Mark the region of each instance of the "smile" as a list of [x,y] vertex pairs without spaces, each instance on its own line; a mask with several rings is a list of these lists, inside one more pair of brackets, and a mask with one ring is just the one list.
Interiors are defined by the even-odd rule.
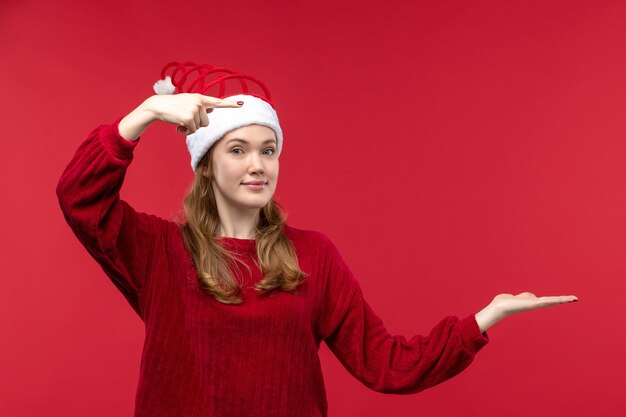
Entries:
[[260,190],[264,188],[266,184],[264,183],[258,183],[260,184],[255,183],[252,183],[248,184],[242,184],[252,190]]

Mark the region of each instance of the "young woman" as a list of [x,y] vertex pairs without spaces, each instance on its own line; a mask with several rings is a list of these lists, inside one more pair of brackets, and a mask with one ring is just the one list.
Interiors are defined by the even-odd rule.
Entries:
[[[318,353],[323,340],[348,371],[366,386],[381,393],[414,394],[451,378],[470,365],[478,351],[490,341],[485,330],[512,314],[578,300],[575,296],[536,297],[533,293],[499,294],[481,311],[463,318],[448,316],[435,325],[427,336],[416,335],[409,339],[389,334],[380,319],[365,300],[359,283],[330,239],[324,233],[288,226],[274,197],[279,175],[279,156],[284,142],[277,115],[267,92],[265,97],[251,93],[242,81],[243,94],[218,97],[183,90],[183,80],[192,70],[181,64],[174,65],[184,76],[164,92],[158,82],[155,89],[159,94],[150,97],[131,112],[93,130],[79,148],[60,178],[56,191],[62,210],[71,229],[145,323],[145,340],[136,395],[135,416],[325,416],[328,408]],[[137,211],[118,195],[142,134],[155,121],[173,124],[186,138],[195,178],[184,200],[182,219],[172,221]],[[196,66],[202,76],[227,72],[213,84],[235,78],[253,79],[222,67]]]

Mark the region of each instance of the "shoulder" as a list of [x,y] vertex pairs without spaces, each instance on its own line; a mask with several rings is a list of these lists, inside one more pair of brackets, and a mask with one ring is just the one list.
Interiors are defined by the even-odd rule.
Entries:
[[297,228],[289,225],[285,223],[283,226],[283,230],[285,234],[297,248],[312,250],[323,253],[336,252],[337,248],[329,236],[324,232],[316,230]]
[[283,226],[283,230],[285,234],[289,239],[294,240],[306,240],[317,243],[324,243],[330,240],[326,234],[320,231],[316,230],[297,228],[286,223]]
[[302,239],[311,238],[315,239],[320,237],[324,233],[314,230],[299,228],[295,227],[285,223],[283,226],[283,230],[287,237],[295,239]]

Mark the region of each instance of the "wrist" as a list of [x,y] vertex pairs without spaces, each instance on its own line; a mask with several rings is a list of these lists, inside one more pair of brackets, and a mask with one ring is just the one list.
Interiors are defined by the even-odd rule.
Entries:
[[143,132],[156,120],[156,116],[151,106],[150,98],[148,98],[135,109],[119,121],[118,128],[119,132],[122,137],[130,141],[136,141]]
[[141,114],[143,118],[150,123],[155,121],[160,120],[159,116],[154,105],[154,100],[156,96],[154,95],[149,97],[141,103],[137,109]]
[[493,304],[490,304],[474,315],[481,333],[484,333],[487,329],[491,327],[504,318],[500,311],[498,310],[497,306]]

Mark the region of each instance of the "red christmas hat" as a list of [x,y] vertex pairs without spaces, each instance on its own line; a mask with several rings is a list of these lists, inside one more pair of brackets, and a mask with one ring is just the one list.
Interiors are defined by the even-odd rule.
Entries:
[[[219,98],[226,98],[235,94],[241,94],[250,95],[262,99],[275,108],[271,100],[271,93],[265,84],[261,80],[254,76],[240,73],[230,68],[215,66],[208,64],[198,64],[188,61],[183,63],[175,62],[168,63],[161,71],[161,80],[154,85],[154,89],[157,94],[196,93],[208,95]],[[239,81],[241,91],[230,94],[226,94],[226,82],[230,80],[235,81]],[[248,84],[246,80],[252,81],[262,88],[264,95],[255,94],[250,92]],[[208,90],[215,85],[219,85],[219,94],[207,94]],[[172,74],[166,75],[169,70]]]
[[[209,95],[219,98],[227,98],[244,101],[244,105],[239,108],[214,108],[209,117],[210,121],[209,125],[201,127],[191,134],[187,136],[186,141],[191,157],[192,170],[196,171],[198,163],[211,146],[230,131],[240,127],[252,124],[259,124],[269,127],[274,130],[277,140],[277,157],[282,152],[283,136],[277,114],[271,101],[271,95],[269,90],[263,82],[254,76],[241,74],[229,68],[189,62],[182,63],[172,62],[165,66],[161,72],[162,79],[156,82],[153,87],[154,91],[158,94],[193,93],[206,94],[210,88],[219,85],[219,93]],[[226,94],[226,83],[230,80],[237,80],[243,93]],[[246,80],[253,81],[260,86],[265,95],[251,93]],[[171,69],[171,75],[165,75]]]

